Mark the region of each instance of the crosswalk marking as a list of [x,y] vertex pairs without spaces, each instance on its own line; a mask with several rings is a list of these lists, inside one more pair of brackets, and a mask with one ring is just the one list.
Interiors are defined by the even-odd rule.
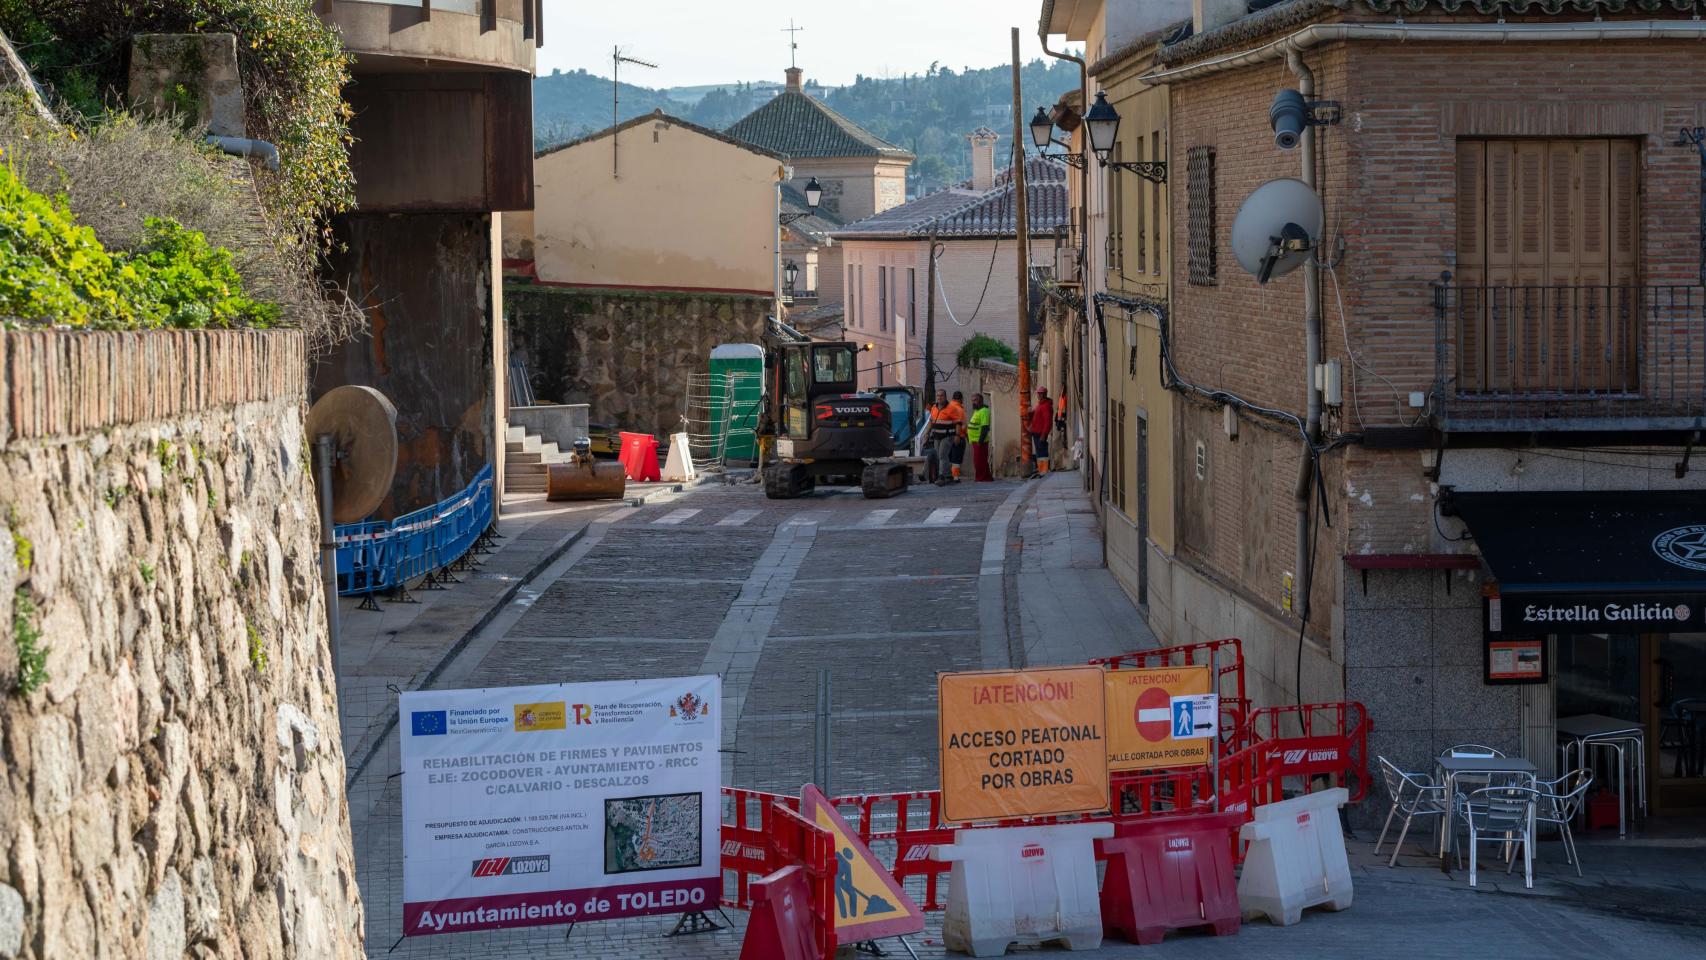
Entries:
[[828,517],[830,511],[804,511],[788,519],[783,525],[818,524]]
[[950,524],[960,512],[960,508],[939,508],[932,510],[923,522],[928,525],[943,525]]
[[761,511],[754,509],[744,509],[735,511],[718,521],[714,525],[729,527],[744,525],[759,515]]
[[652,525],[679,525],[702,511],[697,508],[686,508],[684,509],[677,509],[653,520]]
[[858,525],[864,527],[874,527],[882,525],[895,516],[898,510],[894,509],[877,509],[869,512],[860,520]]

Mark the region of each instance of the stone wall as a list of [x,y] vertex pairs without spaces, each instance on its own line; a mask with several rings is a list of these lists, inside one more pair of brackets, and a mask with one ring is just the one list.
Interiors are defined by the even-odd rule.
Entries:
[[302,426],[305,360],[300,337],[290,332],[174,331],[142,333],[0,333],[4,442],[0,455],[0,614],[9,627],[0,657],[0,958],[354,957],[362,952],[362,910],[355,882],[334,681],[318,572],[317,518]]
[[618,424],[622,429],[663,435],[680,430],[691,374],[708,372],[710,350],[722,343],[758,343],[774,301],[768,298],[660,292],[626,292],[511,283],[504,289],[511,354],[524,353],[532,385],[540,403],[587,403],[592,422]]

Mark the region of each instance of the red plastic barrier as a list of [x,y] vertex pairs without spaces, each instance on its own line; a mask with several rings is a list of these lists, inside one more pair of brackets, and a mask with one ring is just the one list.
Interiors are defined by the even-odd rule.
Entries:
[[1105,932],[1139,944],[1159,944],[1167,930],[1209,925],[1216,936],[1236,933],[1241,925],[1232,854],[1232,836],[1247,818],[1239,811],[1186,816],[1116,821],[1116,836],[1097,842],[1098,854],[1108,861],[1100,897]]
[[751,886],[753,902],[748,926],[742,942],[740,960],[819,960],[822,956],[814,936],[811,892],[806,871],[800,865],[789,865],[756,881]]
[[661,479],[661,473],[657,459],[657,438],[648,434],[629,433],[620,431],[621,448],[618,459],[624,467],[628,480],[638,482],[654,482]]
[[[772,807],[777,804],[798,806],[797,798],[759,791],[725,787],[722,791],[724,812],[721,834],[720,866],[726,881],[722,906],[750,910],[753,904],[751,889],[758,879],[788,865],[778,858],[768,839],[774,832]],[[732,878],[733,890],[728,888]]]
[[1372,726],[1365,708],[1360,702],[1332,702],[1258,709],[1251,714],[1250,726],[1255,743],[1266,744],[1270,758],[1275,764],[1274,776],[1276,784],[1282,777],[1302,777],[1306,793],[1310,782],[1319,777],[1328,777],[1330,785],[1347,787],[1351,803],[1366,798],[1370,784],[1368,769],[1367,736]]
[[768,842],[774,856],[781,862],[803,867],[809,891],[808,901],[814,940],[822,957],[833,957],[837,948],[837,938],[834,923],[834,900],[833,889],[838,863],[831,832],[806,820],[795,810],[781,803],[773,803],[770,808]]

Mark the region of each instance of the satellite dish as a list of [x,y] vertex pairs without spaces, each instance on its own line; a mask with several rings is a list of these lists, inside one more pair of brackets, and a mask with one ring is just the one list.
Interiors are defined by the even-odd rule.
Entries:
[[330,390],[311,406],[306,423],[306,430],[311,444],[322,435],[331,435],[335,454],[331,483],[334,523],[358,522],[373,513],[390,491],[395,472],[398,448],[395,407],[383,394],[367,386],[345,385]]
[[1307,262],[1322,232],[1324,217],[1321,200],[1312,188],[1295,177],[1271,180],[1257,188],[1242,204],[1232,227],[1231,242],[1234,255],[1241,266],[1261,283],[1290,272]]

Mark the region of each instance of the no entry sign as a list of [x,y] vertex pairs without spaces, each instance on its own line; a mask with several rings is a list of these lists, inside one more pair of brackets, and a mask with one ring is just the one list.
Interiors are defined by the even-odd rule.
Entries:
[[1176,735],[1174,699],[1210,694],[1212,684],[1209,666],[1172,667],[1114,670],[1105,673],[1110,769],[1123,771],[1208,764],[1212,740],[1199,733],[1188,738]]

